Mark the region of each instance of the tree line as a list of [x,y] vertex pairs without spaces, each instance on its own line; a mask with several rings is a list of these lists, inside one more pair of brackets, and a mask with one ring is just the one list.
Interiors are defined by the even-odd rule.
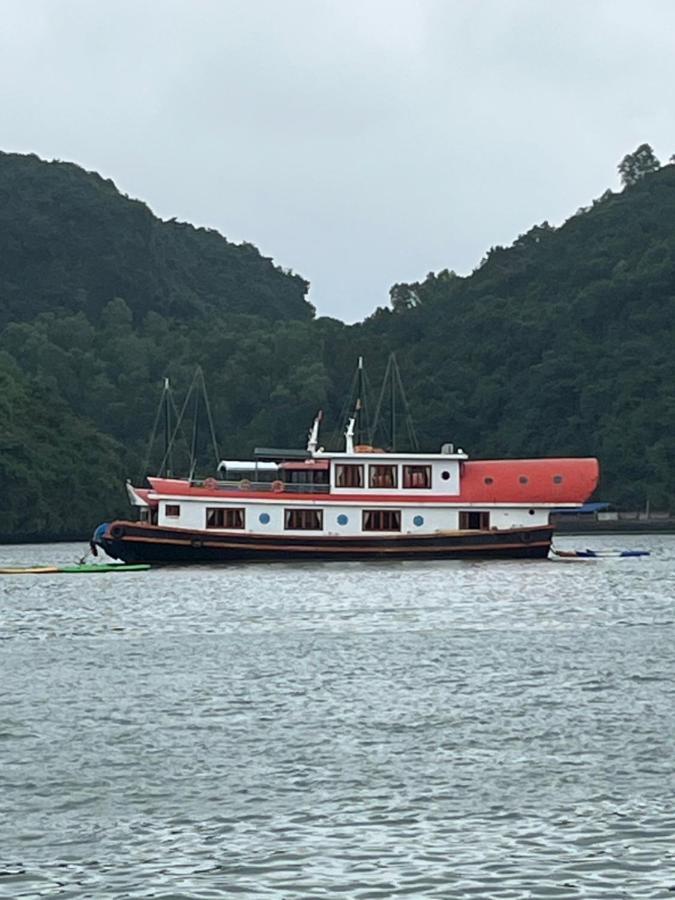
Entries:
[[[233,245],[214,232],[156,218],[145,206],[120,194],[111,183],[71,165],[0,153],[0,402],[2,406],[0,453],[1,538],[8,539],[85,535],[103,518],[126,513],[123,478],[136,479],[159,465],[162,448],[147,448],[163,380],[167,375],[179,393],[189,387],[196,365],[203,367],[222,454],[245,459],[256,445],[301,446],[316,409],[324,409],[324,440],[338,446],[356,357],[365,356],[373,403],[390,353],[396,353],[422,449],[434,450],[449,439],[473,456],[598,455],[602,466],[600,498],[624,507],[670,508],[675,496],[675,165],[662,165],[642,147],[619,165],[624,190],[605,193],[558,228],[544,222],[517,238],[510,247],[492,247],[469,277],[442,270],[418,282],[392,286],[389,304],[354,326],[313,314],[302,277],[280,270],[250,245]],[[205,435],[200,462],[204,473],[212,473],[214,464]]]

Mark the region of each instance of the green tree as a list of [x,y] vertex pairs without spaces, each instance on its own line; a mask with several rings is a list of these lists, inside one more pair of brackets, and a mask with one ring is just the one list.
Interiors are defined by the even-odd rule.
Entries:
[[630,186],[635,184],[647,174],[657,171],[660,167],[660,163],[649,144],[643,143],[631,154],[627,154],[618,165],[618,170],[621,177],[622,184],[625,186]]

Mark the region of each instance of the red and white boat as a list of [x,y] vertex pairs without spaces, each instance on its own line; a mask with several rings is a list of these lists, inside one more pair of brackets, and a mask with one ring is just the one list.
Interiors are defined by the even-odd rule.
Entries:
[[554,531],[549,519],[552,509],[580,507],[595,491],[600,470],[595,458],[470,460],[465,452],[446,443],[438,453],[387,452],[368,446],[354,446],[354,419],[349,420],[342,453],[319,448],[319,416],[311,429],[305,452],[258,450],[254,462],[221,462],[217,478],[194,480],[163,477],[148,478],[149,488],[127,486],[130,498],[140,515],[137,520],[118,520],[97,527],[92,542],[112,557],[131,563],[221,563],[234,561],[492,558],[545,558],[549,552]]

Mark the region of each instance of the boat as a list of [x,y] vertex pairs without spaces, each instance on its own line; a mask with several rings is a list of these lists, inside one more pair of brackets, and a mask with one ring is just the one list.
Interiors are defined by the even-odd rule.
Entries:
[[650,556],[650,551],[640,550],[635,550],[593,549],[587,548],[583,550],[562,550],[552,547],[551,550],[554,556],[564,559],[601,559],[624,558],[633,558]]
[[251,460],[221,460],[212,477],[197,478],[193,475],[181,478],[164,475],[149,477],[145,486],[127,484],[128,496],[137,516],[98,525],[90,546],[127,563],[222,563],[248,561],[331,560],[543,559],[549,556],[554,529],[548,518],[552,510],[579,508],[592,494],[598,482],[599,466],[595,458],[562,458],[473,460],[461,449],[448,442],[435,453],[387,450],[355,440],[356,414],[349,418],[344,434],[344,450],[326,450],[319,444],[320,414],[316,415],[304,449],[257,448]]

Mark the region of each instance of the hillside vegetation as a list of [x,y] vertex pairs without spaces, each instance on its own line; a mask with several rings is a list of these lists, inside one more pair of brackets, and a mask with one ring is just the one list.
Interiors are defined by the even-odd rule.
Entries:
[[[299,446],[317,408],[338,431],[357,355],[365,355],[371,385],[381,378],[389,352],[396,351],[422,448],[431,450],[450,439],[476,457],[569,454],[598,455],[602,465],[601,498],[622,506],[675,507],[675,166],[653,167],[625,180],[624,191],[605,194],[557,229],[542,223],[505,248],[493,248],[468,278],[445,271],[391,289],[391,304],[355,326],[314,316],[304,279],[281,270],[250,245],[234,245],[215,232],[156,218],[144,204],[121,195],[112,183],[67,163],[46,163],[33,156],[0,154],[0,386],[1,390],[0,487],[4,510],[0,530],[3,539],[85,535],[102,519],[126,510],[122,478],[141,474],[164,376],[169,376],[179,392],[186,389],[198,364],[204,368],[221,449],[229,457],[247,456],[255,445]],[[156,447],[148,467],[157,467],[162,454]],[[204,453],[202,469],[209,471],[214,461]]]

